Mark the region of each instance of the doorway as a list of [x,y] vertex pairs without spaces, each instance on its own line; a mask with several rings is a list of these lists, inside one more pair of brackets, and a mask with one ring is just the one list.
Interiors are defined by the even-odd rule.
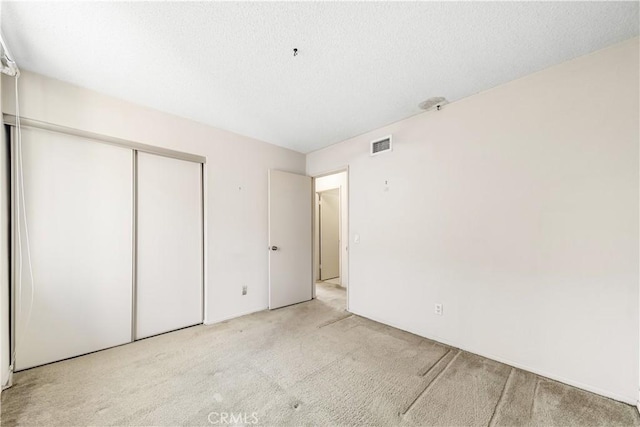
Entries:
[[318,276],[321,281],[328,282],[333,284],[340,285],[340,221],[340,188],[336,188],[317,193],[318,203],[318,232],[319,257]]
[[348,175],[346,170],[317,177],[314,180],[314,269],[315,297],[320,300],[331,304],[341,309],[347,309],[348,271]]

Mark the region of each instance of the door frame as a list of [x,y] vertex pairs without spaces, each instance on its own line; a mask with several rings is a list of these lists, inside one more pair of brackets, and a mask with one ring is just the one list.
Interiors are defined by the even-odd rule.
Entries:
[[[313,265],[313,287],[312,298],[316,300],[316,283],[319,279],[318,262],[319,252],[318,241],[319,237],[316,232],[316,228],[319,220],[317,213],[318,200],[317,197],[316,180],[323,177],[340,173],[345,172],[346,176],[347,204],[340,204],[341,214],[342,216],[342,209],[346,209],[346,223],[341,222],[340,226],[347,229],[347,242],[342,242],[342,234],[340,237],[341,245],[346,243],[348,256],[346,262],[342,256],[342,248],[340,248],[340,265],[341,277],[343,271],[346,271],[350,281],[351,280],[350,269],[350,226],[350,201],[351,197],[350,182],[350,169],[348,163],[347,165],[337,168],[310,175],[312,179],[312,190],[314,205],[312,212],[312,219],[314,229],[312,243]],[[346,311],[349,311],[349,295],[351,286],[348,282],[346,289]]]

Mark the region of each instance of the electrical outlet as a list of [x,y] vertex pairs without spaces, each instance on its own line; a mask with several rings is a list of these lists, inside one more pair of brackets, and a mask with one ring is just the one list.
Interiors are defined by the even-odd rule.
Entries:
[[242,295],[247,295],[247,286],[245,285],[243,285],[242,290]]
[[439,303],[436,303],[434,307],[434,313],[437,315],[443,315],[443,304]]

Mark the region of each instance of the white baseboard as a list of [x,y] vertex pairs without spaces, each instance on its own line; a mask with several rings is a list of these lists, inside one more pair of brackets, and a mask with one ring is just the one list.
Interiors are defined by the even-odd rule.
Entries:
[[212,320],[210,320],[206,319],[203,323],[205,325],[211,325],[236,318],[251,314],[266,310],[269,308],[267,307],[260,307],[243,312],[239,313],[233,315]]
[[503,357],[475,350],[466,346],[437,337],[433,337],[427,336],[420,332],[409,330],[399,325],[393,323],[351,310],[353,314],[402,330],[453,347],[517,368],[544,377],[569,385],[634,406],[637,406],[640,411],[640,402],[635,398],[630,397],[596,387],[571,379],[513,361]]

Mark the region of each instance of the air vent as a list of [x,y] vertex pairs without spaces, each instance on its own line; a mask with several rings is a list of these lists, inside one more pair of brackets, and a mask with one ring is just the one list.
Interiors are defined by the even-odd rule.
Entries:
[[371,142],[371,146],[370,155],[372,156],[380,154],[386,152],[392,151],[392,136],[388,136],[381,139],[377,140]]

